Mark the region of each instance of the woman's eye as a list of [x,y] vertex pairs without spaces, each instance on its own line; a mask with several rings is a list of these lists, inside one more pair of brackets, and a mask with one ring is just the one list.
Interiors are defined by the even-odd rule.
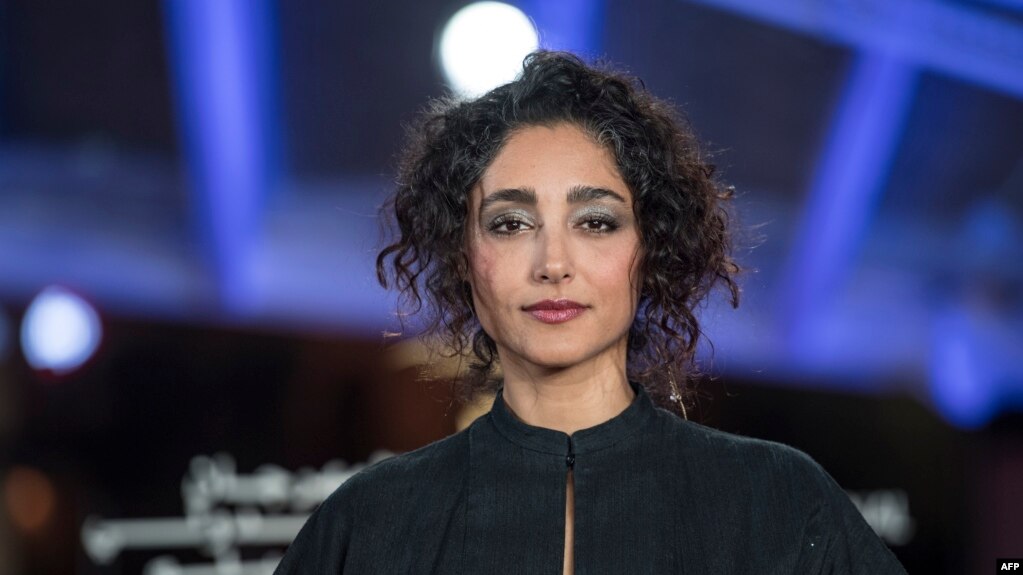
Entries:
[[489,231],[495,233],[508,235],[513,234],[527,228],[526,222],[513,218],[499,218],[491,223],[488,227]]
[[618,227],[615,221],[604,218],[590,218],[583,220],[582,227],[587,231],[597,233],[605,233],[613,231]]

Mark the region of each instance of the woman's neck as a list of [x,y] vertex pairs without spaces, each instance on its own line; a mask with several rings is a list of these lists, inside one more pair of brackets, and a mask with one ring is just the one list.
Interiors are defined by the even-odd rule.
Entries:
[[502,396],[507,407],[524,423],[539,427],[558,430],[568,434],[606,422],[623,412],[632,402],[635,395],[622,369],[608,369],[596,374],[580,374],[578,370],[566,370],[544,377],[519,377],[506,371]]

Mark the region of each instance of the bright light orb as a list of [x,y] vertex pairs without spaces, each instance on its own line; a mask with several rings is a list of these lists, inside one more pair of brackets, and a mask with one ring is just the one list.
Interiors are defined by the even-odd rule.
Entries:
[[439,49],[440,62],[449,86],[461,96],[470,97],[479,96],[493,88],[513,80],[520,71],[524,57],[539,47],[539,40],[537,31],[530,19],[518,8],[501,2],[483,1],[469,4],[454,14],[443,28]]
[[64,288],[48,287],[38,294],[27,310],[23,319],[21,333],[22,348],[27,361],[34,369],[51,371],[56,374],[65,374],[79,367],[90,358],[99,345],[102,329],[98,314],[85,300]]

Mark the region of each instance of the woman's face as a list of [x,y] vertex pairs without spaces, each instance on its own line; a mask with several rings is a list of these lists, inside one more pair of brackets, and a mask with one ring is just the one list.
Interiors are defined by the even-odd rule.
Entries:
[[632,194],[619,174],[613,156],[574,124],[559,124],[553,127],[534,126],[516,130],[482,176],[470,199],[466,245],[474,304],[481,325],[495,342],[505,372],[533,373],[583,364],[606,365],[608,360],[624,369],[628,331],[635,316],[641,282],[638,273],[640,245],[638,225],[632,210]]

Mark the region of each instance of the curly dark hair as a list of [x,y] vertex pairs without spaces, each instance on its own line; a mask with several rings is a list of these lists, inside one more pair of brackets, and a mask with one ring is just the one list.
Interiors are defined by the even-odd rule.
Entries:
[[497,346],[477,321],[466,276],[465,229],[471,191],[512,133],[528,126],[576,125],[612,152],[621,176],[631,191],[643,250],[639,307],[628,337],[628,378],[643,385],[655,400],[666,406],[673,388],[684,388],[687,399],[691,396],[689,383],[697,373],[694,357],[702,332],[694,311],[718,283],[726,287],[732,307],[739,305],[738,266],[731,255],[728,204],[734,192],[714,179],[714,166],[708,162],[687,120],[668,103],[649,94],[638,80],[601,65],[591,66],[572,54],[539,50],[526,57],[520,77],[473,100],[446,98],[433,101],[411,128],[400,160],[396,192],[380,211],[395,223],[400,236],[377,256],[377,274],[381,285],[398,289],[402,308],[411,313],[428,312],[424,335],[440,336],[451,356],[473,354],[467,374],[454,380],[457,399],[471,400],[478,391],[495,391],[502,383],[494,377]]

